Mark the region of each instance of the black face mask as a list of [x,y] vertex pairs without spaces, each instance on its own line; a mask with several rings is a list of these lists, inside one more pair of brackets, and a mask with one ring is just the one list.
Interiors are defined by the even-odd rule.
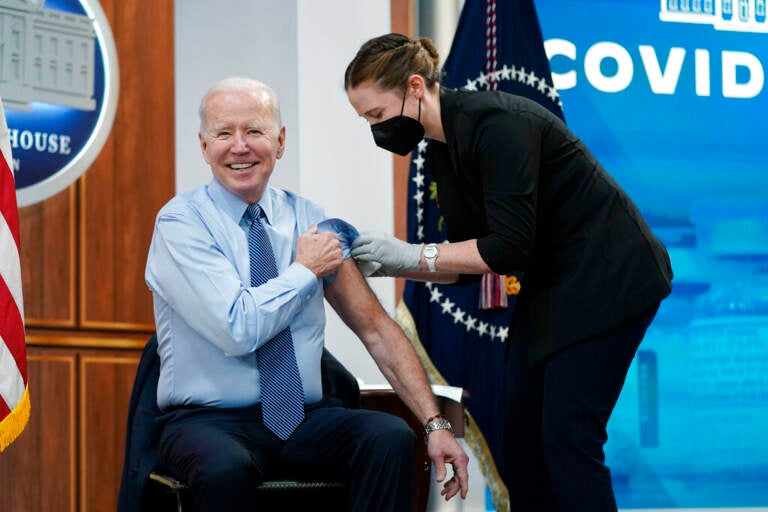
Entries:
[[421,100],[419,99],[418,121],[403,115],[405,96],[404,97],[400,115],[370,126],[376,145],[391,152],[404,156],[411,152],[424,137],[425,132],[424,128],[420,122],[421,104]]

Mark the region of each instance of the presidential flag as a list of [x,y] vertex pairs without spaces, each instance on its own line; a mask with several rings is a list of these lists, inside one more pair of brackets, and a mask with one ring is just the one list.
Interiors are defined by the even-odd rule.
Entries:
[[[479,461],[497,511],[509,510],[508,492],[499,476],[502,427],[500,420],[504,397],[500,393],[505,349],[514,299],[520,285],[516,275],[504,276],[487,275],[479,282],[465,287],[406,282],[403,302],[398,306],[397,318],[412,338],[433,382],[463,387],[470,393],[465,405],[470,421],[464,437]],[[484,90],[500,90],[534,99],[562,118],[560,98],[553,85],[533,0],[465,0],[452,46],[443,68],[442,85],[451,89]],[[412,155],[409,178],[408,221],[408,240],[413,243],[440,242],[446,240],[446,228],[437,205],[437,192],[425,159],[426,141],[422,141]]]
[[0,107],[0,149],[2,153],[0,160],[0,451],[4,451],[21,433],[29,420],[30,406],[27,384],[27,373],[22,292],[21,285],[19,227],[17,204],[9,135],[4,110]]

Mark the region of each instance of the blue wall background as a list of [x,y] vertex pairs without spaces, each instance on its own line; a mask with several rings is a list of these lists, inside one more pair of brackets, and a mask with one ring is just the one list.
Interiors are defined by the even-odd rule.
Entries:
[[[545,41],[561,38],[575,46],[576,56],[550,55],[553,75],[576,71],[576,85],[560,91],[568,124],[586,142],[607,169],[630,194],[669,249],[675,273],[673,294],[663,304],[641,347],[609,426],[609,441],[606,447],[620,508],[768,507],[768,88],[765,86],[765,70],[768,68],[768,28],[764,22],[752,31],[717,30],[711,23],[660,21],[661,10],[722,9],[712,0],[536,0]],[[605,93],[597,80],[588,79],[584,60],[595,43],[616,43],[631,57],[631,65],[603,58],[598,67],[607,78],[619,73],[632,78],[623,90]],[[653,47],[661,71],[673,82],[674,66],[666,66],[673,48],[685,52],[673,94],[655,94],[639,46]],[[698,95],[695,50],[706,50],[709,56],[709,79],[700,79]],[[734,82],[722,70],[736,51],[736,61],[752,63],[735,66],[735,86],[723,91],[723,83]],[[734,8],[765,9],[765,0],[733,1]],[[732,98],[734,90],[751,90],[749,98]],[[710,95],[701,95],[707,81]],[[705,78],[705,70],[700,63],[698,73]]]

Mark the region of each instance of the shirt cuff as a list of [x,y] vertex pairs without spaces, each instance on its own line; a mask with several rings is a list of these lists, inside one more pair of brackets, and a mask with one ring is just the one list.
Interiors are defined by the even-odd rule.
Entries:
[[315,274],[302,264],[293,262],[281,275],[281,278],[284,278],[290,282],[297,291],[298,296],[304,301],[310,301],[319,290],[319,282]]

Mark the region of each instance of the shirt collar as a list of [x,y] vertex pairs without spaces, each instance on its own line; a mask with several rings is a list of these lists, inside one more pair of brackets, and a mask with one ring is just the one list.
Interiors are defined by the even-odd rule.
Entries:
[[[211,198],[235,223],[239,223],[247,209],[248,204],[226,189],[213,177],[208,186],[208,191]],[[273,209],[271,187],[268,186],[258,203],[263,211],[267,222],[271,224]]]

